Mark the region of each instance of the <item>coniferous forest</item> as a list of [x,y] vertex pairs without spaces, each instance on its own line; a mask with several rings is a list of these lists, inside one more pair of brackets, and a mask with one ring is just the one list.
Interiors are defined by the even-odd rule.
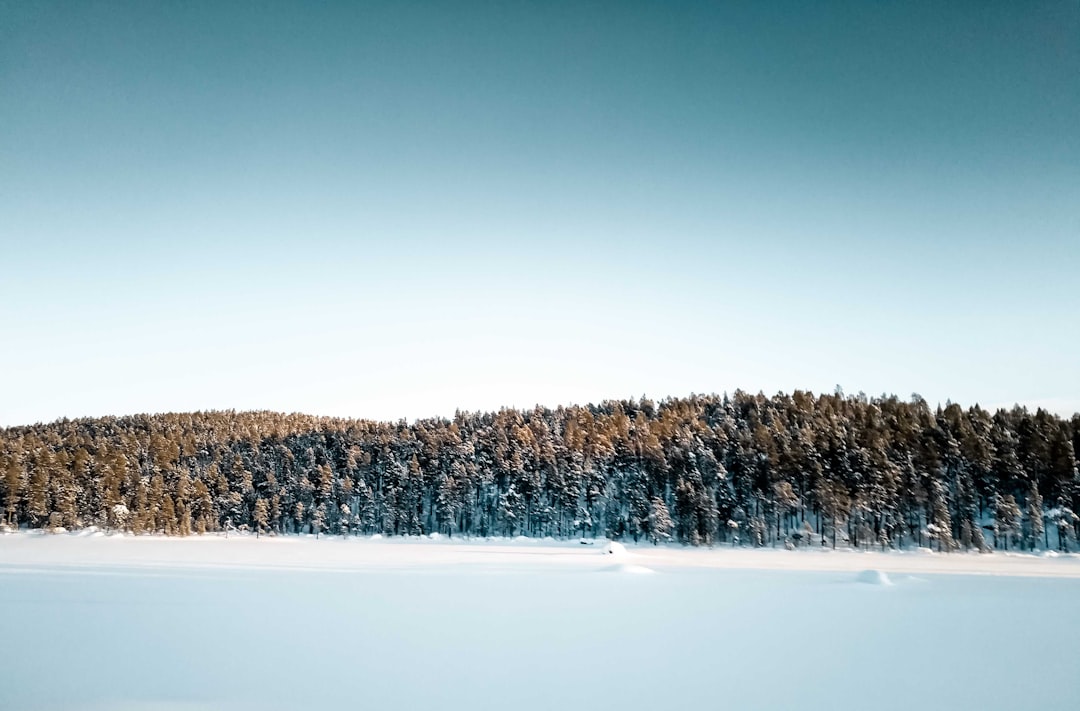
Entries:
[[223,411],[68,420],[0,429],[0,484],[4,526],[61,529],[95,526],[110,530],[177,535],[236,530],[267,534],[507,536],[673,541],[694,545],[908,547],[927,546],[937,550],[1075,549],[1078,536],[1080,414],[1066,420],[1044,411],[965,409],[955,403],[933,409],[917,395],[910,400],[798,392],[770,397],[741,393],[654,400],[608,401],[598,405],[458,414],[453,418],[390,423],[262,412]]

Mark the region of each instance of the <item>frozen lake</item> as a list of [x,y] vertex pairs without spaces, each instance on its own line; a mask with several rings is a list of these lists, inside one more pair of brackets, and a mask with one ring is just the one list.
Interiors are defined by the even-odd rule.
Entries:
[[[1080,625],[1080,566],[1075,558],[1052,559],[954,556],[942,563],[939,556],[798,553],[645,549],[608,557],[593,547],[339,541],[99,539],[18,535],[0,539],[0,708],[30,711],[268,709],[634,709],[662,708],[759,709],[987,709],[1073,708],[1080,693],[1075,648]],[[948,570],[978,565],[980,574],[950,574]]]

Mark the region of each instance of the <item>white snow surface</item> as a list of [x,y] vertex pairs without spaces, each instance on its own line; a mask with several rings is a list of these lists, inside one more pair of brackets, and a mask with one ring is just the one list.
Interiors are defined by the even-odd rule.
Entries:
[[92,530],[53,535],[36,531],[0,535],[0,569],[16,566],[59,566],[70,569],[116,566],[140,568],[209,568],[347,571],[406,569],[588,570],[609,567],[613,561],[630,562],[654,569],[724,569],[853,572],[876,570],[888,575],[926,573],[1080,578],[1080,554],[937,553],[924,548],[910,551],[871,552],[847,549],[703,548],[625,544],[601,539],[585,547],[577,541],[555,541],[519,537],[512,539],[478,539],[409,537],[273,536],[256,537],[251,534],[212,535],[184,537],[136,536]]
[[653,574],[657,571],[644,566],[625,563],[622,563],[603,569],[610,572],[633,574]]
[[621,709],[680,707],[807,710],[867,707],[879,710],[1072,708],[1080,692],[1073,647],[1080,622],[1080,556],[994,555],[711,549],[627,545],[614,555],[574,541],[354,539],[299,537],[208,536],[179,539],[90,534],[17,534],[0,537],[0,708],[45,711],[163,710],[385,708],[522,711],[558,708]]

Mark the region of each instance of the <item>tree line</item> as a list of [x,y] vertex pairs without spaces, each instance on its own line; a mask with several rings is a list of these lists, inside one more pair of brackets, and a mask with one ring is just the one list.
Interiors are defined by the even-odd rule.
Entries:
[[280,534],[395,535],[590,537],[700,545],[907,547],[928,546],[938,550],[1072,549],[1080,535],[1079,414],[1067,420],[1042,410],[931,407],[921,398],[847,396],[837,393],[698,395],[682,398],[607,401],[597,405],[498,411],[392,423],[267,412],[222,411],[77,419],[0,429],[0,488],[3,528],[69,529],[92,526],[112,530],[173,535],[235,530]]

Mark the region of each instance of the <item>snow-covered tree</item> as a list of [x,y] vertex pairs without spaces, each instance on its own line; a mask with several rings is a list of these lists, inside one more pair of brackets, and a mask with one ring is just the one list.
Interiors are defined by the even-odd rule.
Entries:
[[663,500],[658,497],[653,497],[649,507],[648,522],[648,531],[650,539],[656,544],[662,541],[670,540],[674,526],[668,509]]
[[252,519],[254,524],[257,539],[266,530],[269,520],[269,508],[265,499],[260,497],[256,499],[253,509]]

